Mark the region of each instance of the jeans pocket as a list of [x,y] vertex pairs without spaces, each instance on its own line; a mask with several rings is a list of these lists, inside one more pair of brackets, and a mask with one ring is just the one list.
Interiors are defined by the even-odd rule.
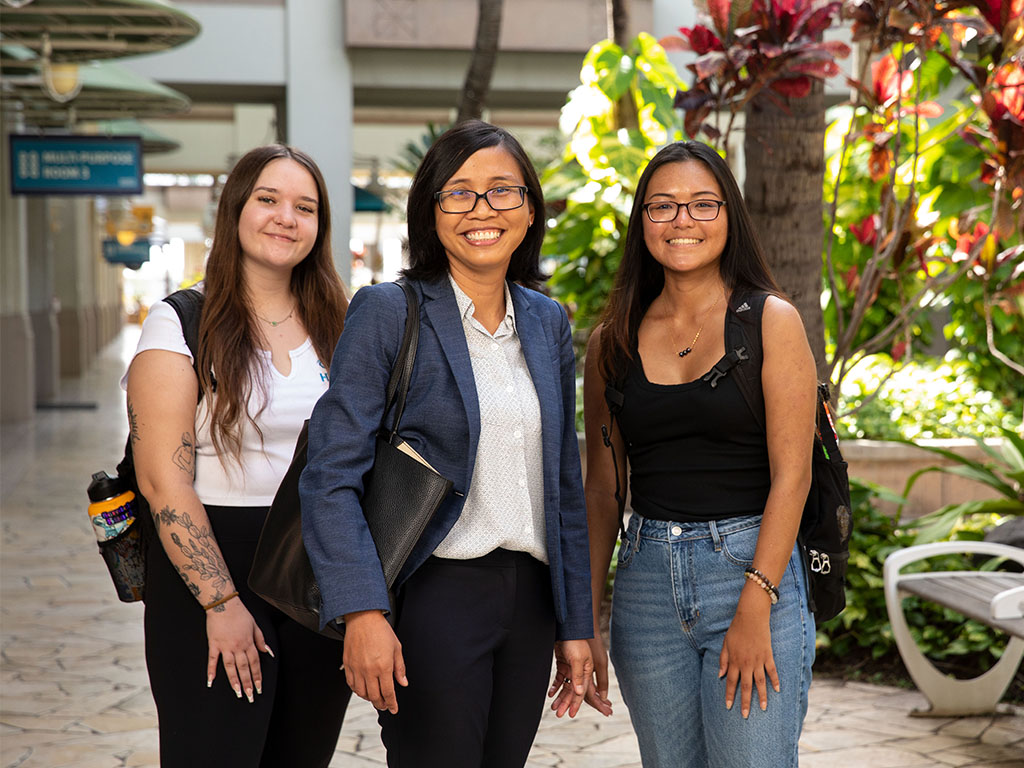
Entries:
[[616,570],[624,570],[629,567],[637,551],[637,541],[638,533],[633,526],[629,526],[620,540],[618,546],[618,552],[616,560]]
[[759,524],[748,527],[723,535],[722,539],[723,554],[727,559],[736,564],[745,567],[750,566],[753,562],[760,528]]

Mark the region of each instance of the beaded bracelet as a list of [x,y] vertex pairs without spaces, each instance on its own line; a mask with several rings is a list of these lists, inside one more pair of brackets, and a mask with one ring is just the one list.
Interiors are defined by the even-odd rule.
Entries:
[[236,590],[227,595],[208,604],[203,606],[204,611],[209,611],[222,605],[240,594]]
[[745,568],[745,577],[761,587],[769,596],[772,605],[778,604],[779,598],[779,590],[762,572],[752,567]]

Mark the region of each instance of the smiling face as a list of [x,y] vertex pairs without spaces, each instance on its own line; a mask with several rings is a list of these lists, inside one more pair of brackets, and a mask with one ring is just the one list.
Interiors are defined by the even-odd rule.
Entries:
[[319,196],[314,178],[302,165],[288,158],[278,158],[268,163],[260,173],[239,217],[238,232],[246,269],[290,270],[308,255],[316,241],[318,230],[318,214]]
[[[728,233],[728,210],[722,206],[716,219],[709,221],[696,221],[681,206],[676,217],[670,222],[652,222],[645,212],[642,219],[645,244],[653,257],[666,271],[692,273],[712,269],[717,273],[719,261],[726,245]],[[666,201],[686,203],[697,200],[724,200],[722,191],[714,175],[702,162],[695,160],[669,163],[661,167],[651,176],[644,200],[645,204]]]
[[[532,203],[528,196],[523,205],[512,210],[494,211],[483,197],[478,200],[474,209],[468,212],[452,214],[443,212],[435,201],[435,232],[445,250],[451,272],[455,275],[470,273],[479,274],[496,271],[506,272],[513,253],[523,240],[533,220],[534,214]],[[482,149],[472,154],[451,178],[438,191],[466,190],[482,194],[497,187],[510,186],[525,186],[523,174],[517,162],[501,145]]]

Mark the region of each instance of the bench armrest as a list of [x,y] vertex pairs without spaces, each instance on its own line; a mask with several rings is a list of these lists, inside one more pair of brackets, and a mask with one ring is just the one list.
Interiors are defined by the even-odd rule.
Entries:
[[990,608],[992,617],[997,620],[1010,620],[1024,618],[1024,586],[1005,590],[991,599]]
[[893,579],[902,568],[913,562],[940,555],[955,553],[963,553],[986,554],[997,557],[1002,557],[1013,560],[1024,566],[1024,549],[992,542],[978,541],[950,541],[916,545],[896,551],[887,557],[884,566],[884,574],[887,582],[891,572]]

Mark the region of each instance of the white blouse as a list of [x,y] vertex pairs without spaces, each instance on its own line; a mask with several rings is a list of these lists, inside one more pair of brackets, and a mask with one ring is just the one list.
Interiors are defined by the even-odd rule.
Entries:
[[[289,352],[292,365],[290,375],[284,376],[272,365],[270,351],[263,351],[268,405],[256,418],[263,440],[246,418],[241,421],[242,433],[241,465],[229,458],[222,464],[215,451],[210,434],[210,404],[205,396],[200,402],[196,414],[196,471],[194,487],[201,503],[225,506],[269,506],[291,461],[297,436],[305,419],[309,418],[313,407],[328,386],[328,371],[317,357],[311,341],[308,337],[303,344]],[[143,324],[141,337],[135,355],[151,349],[166,350],[184,355],[192,360],[177,313],[165,301],[158,301],[151,309]],[[248,407],[251,416],[258,412],[261,401],[255,384],[253,397]],[[127,389],[128,372],[121,380],[122,388]]]

